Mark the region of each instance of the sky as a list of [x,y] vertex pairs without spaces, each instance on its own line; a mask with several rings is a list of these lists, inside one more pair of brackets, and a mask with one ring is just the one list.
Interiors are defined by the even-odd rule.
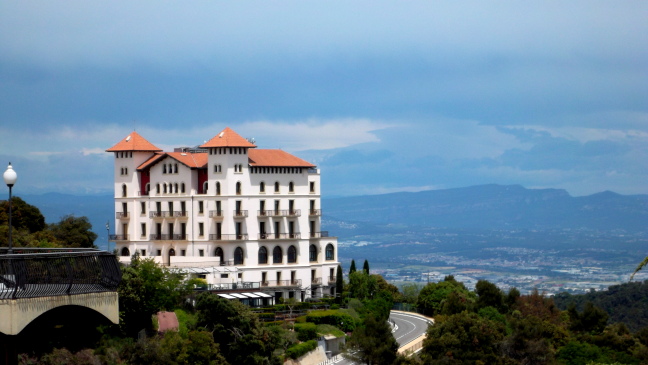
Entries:
[[51,192],[78,194],[109,193],[113,187],[113,156],[105,151],[134,130],[161,149],[200,145],[228,126],[243,136],[254,138],[259,148],[280,148],[318,165],[322,172],[322,193],[328,197],[453,188],[484,184],[519,184],[529,188],[558,188],[578,197],[608,190],[623,194],[648,194],[648,2],[644,1],[287,1],[63,1],[0,1],[0,171],[11,161],[19,177],[13,192],[18,195]]

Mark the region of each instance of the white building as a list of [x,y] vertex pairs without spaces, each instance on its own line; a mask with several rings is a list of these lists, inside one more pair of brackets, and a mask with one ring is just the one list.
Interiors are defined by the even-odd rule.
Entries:
[[335,278],[337,266],[337,239],[321,231],[320,176],[316,166],[281,150],[260,149],[228,127],[198,148],[178,148],[173,152],[163,152],[134,131],[106,152],[114,153],[116,230],[111,236],[123,262],[127,263],[136,251],[143,257],[153,256],[157,262],[189,272],[206,279],[211,290],[232,295],[242,291],[263,296],[269,294],[276,299],[293,297],[302,301],[310,297],[335,295]]

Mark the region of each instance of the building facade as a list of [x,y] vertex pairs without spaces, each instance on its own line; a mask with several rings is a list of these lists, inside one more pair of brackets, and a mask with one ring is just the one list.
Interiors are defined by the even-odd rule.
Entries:
[[225,129],[200,147],[177,148],[172,152],[164,152],[134,131],[106,152],[114,153],[115,233],[111,236],[122,262],[128,263],[135,251],[142,257],[152,257],[161,264],[176,268],[206,280],[211,290],[233,295],[240,290],[259,294],[263,297],[307,299],[335,295],[335,277],[338,264],[337,239],[321,229],[320,173],[316,166],[282,150],[261,149],[229,128]]

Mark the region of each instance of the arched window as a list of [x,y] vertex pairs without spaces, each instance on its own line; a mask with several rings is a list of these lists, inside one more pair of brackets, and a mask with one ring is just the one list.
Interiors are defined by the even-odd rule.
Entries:
[[242,265],[244,262],[244,257],[243,250],[241,247],[237,247],[235,250],[234,255],[234,264],[237,265]]
[[185,193],[185,183],[182,183],[181,186],[181,193]]
[[160,184],[158,184],[160,183],[156,184],[156,194],[160,194]]
[[218,247],[215,250],[215,256],[219,258],[220,264],[222,266],[226,265],[225,264],[224,259],[224,254],[222,248]]
[[294,184],[291,180],[291,182],[289,182],[289,191],[290,193],[294,193]]
[[265,193],[265,182],[261,182],[259,186],[259,189],[260,193]]
[[333,245],[329,243],[326,247],[325,251],[326,259],[327,260],[334,260],[334,249]]
[[125,184],[123,184],[122,187],[122,197],[127,197],[127,188]]
[[145,187],[146,196],[147,195],[149,195],[150,191],[150,183],[147,183]]
[[317,247],[314,245],[310,245],[309,250],[309,261],[312,262],[316,262],[317,260]]
[[236,195],[241,195],[242,191],[241,185],[242,186],[241,182],[237,182],[236,185]]
[[127,247],[123,247],[121,250],[121,256],[127,257],[130,256],[130,252],[128,248]]
[[258,260],[259,264],[267,264],[268,260],[268,253],[266,247],[262,246],[259,250],[258,255]]
[[178,171],[178,164],[176,164],[178,163],[174,164],[174,173],[176,173],[177,175]]
[[276,246],[273,250],[273,263],[282,263],[282,249],[278,246]]
[[288,249],[288,263],[295,263],[297,260],[297,252],[295,246],[291,245]]
[[216,182],[216,195],[221,195],[221,186],[220,182]]
[[208,190],[208,182],[204,182],[203,185],[203,192],[201,193],[206,194]]
[[165,184],[163,184],[163,193],[167,194],[165,193],[167,193],[167,185]]
[[275,182],[274,185],[274,191],[275,193],[279,193],[279,182]]
[[167,172],[167,165],[165,164],[163,164],[163,172],[161,173],[166,174]]
[[174,185],[176,195],[179,191],[178,189],[178,185],[176,182]]

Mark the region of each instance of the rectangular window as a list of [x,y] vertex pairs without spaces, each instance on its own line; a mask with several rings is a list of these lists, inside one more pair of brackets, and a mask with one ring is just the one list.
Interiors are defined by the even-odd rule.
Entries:
[[198,204],[198,212],[199,214],[203,214],[204,212],[204,203],[203,201],[199,201]]
[[202,222],[198,224],[199,232],[199,236],[204,236],[204,222],[203,224]]
[[203,249],[199,249],[199,255],[200,257],[204,257],[204,251]]
[[141,251],[141,256],[146,256],[146,251],[147,250],[143,249]]
[[141,236],[144,237],[146,236],[146,223],[141,223]]
[[162,252],[159,248],[156,253],[156,256],[161,256],[162,254]]
[[186,250],[182,249],[184,250],[181,250],[181,256],[186,256]]
[[229,276],[229,274],[221,274],[220,277],[223,278],[228,278]]
[[310,189],[310,193],[315,193],[315,182],[311,182],[309,183]]
[[140,203],[141,207],[141,214],[144,215],[146,214],[146,203],[144,202],[142,202]]
[[238,273],[238,279],[242,279],[243,277],[243,273]]

